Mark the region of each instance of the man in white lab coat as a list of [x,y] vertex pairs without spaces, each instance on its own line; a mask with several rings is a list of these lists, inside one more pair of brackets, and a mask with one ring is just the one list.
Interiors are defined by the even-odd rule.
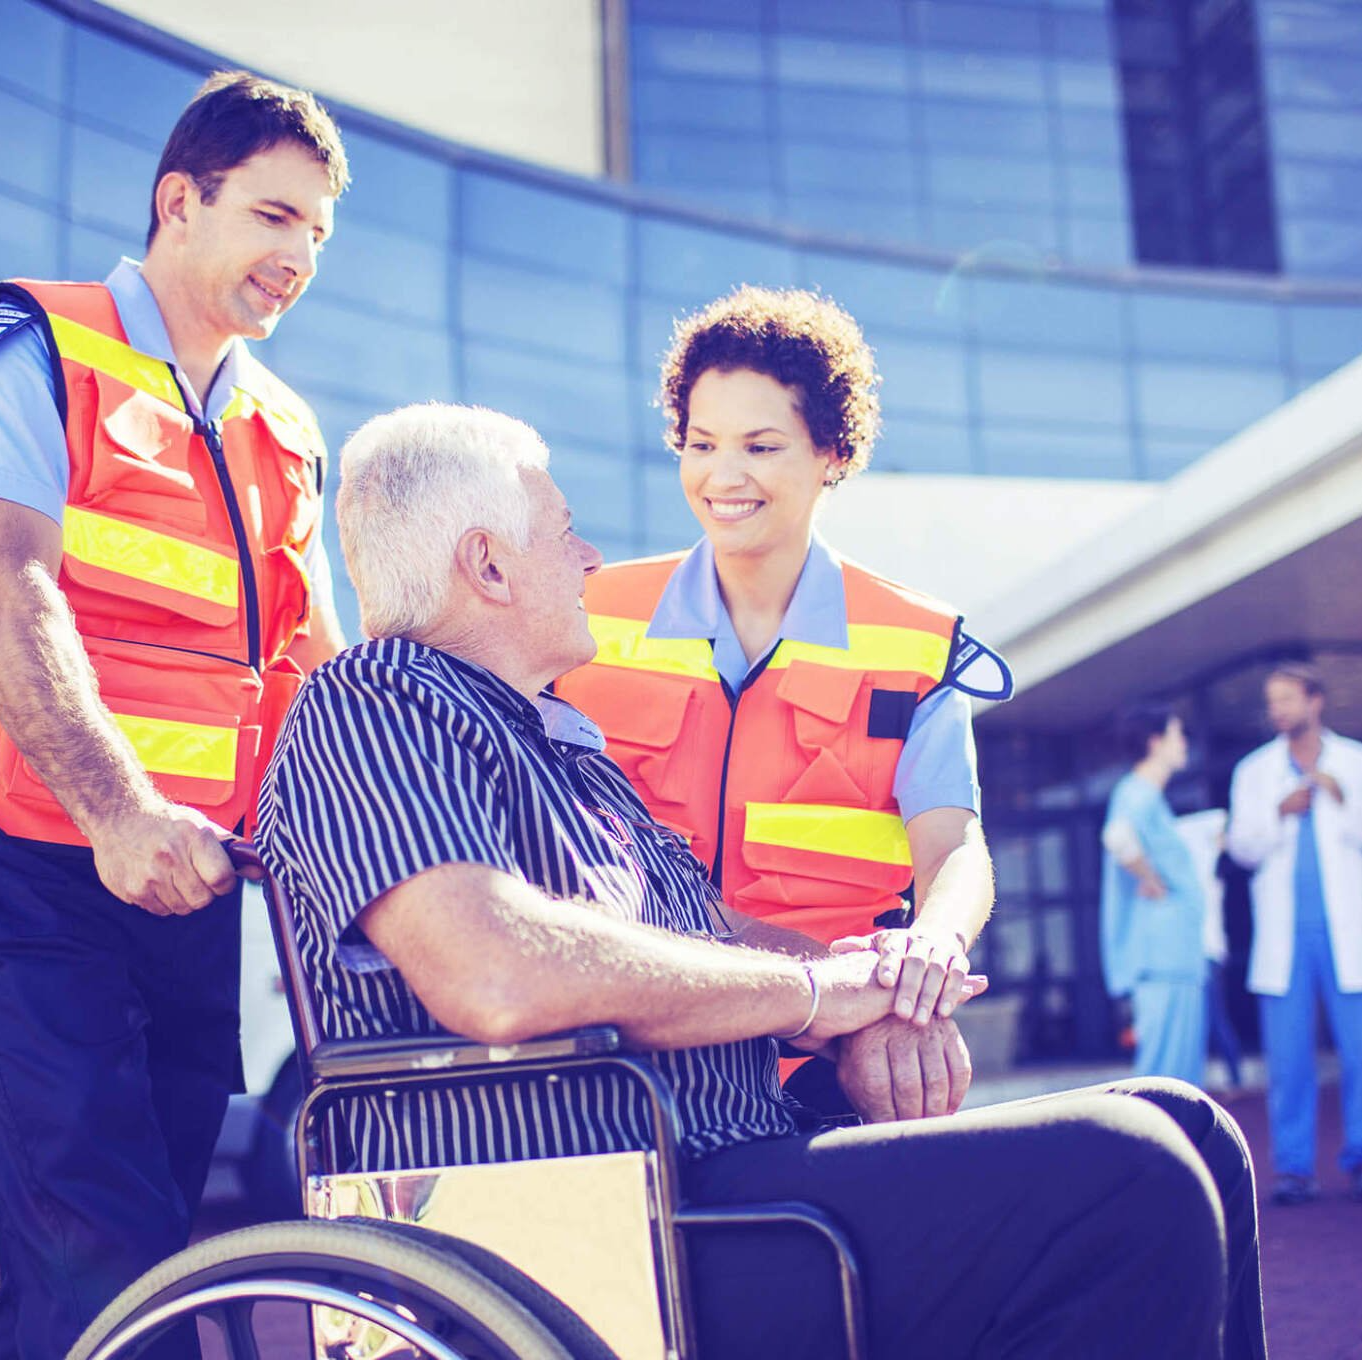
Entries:
[[1269,1111],[1276,1181],[1272,1198],[1283,1205],[1305,1203],[1320,1193],[1314,1176],[1316,1127],[1315,1017],[1318,997],[1324,1001],[1340,1060],[1344,1134],[1340,1162],[1351,1178],[1354,1197],[1362,1200],[1362,745],[1323,728],[1324,686],[1315,666],[1291,662],[1273,669],[1264,686],[1268,718],[1279,736],[1242,759],[1233,774],[1227,842],[1230,855],[1253,872],[1254,932],[1247,987],[1258,994],[1269,1077]]

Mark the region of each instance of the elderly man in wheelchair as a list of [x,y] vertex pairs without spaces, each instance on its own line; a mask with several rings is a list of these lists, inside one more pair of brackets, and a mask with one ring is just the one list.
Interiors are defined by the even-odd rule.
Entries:
[[[968,1056],[953,1021],[939,1014],[923,1027],[900,1017],[873,950],[829,954],[807,938],[726,912],[686,842],[651,819],[584,717],[548,692],[553,680],[595,653],[580,595],[600,555],[577,535],[537,434],[494,411],[427,404],[373,419],[346,444],[337,513],[369,640],[313,674],[287,720],[261,796],[259,850],[270,877],[308,1083],[301,1152],[310,1222],[252,1228],[190,1248],[114,1303],[72,1356],[126,1355],[197,1310],[218,1322],[230,1355],[256,1356],[244,1300],[293,1299],[309,1305],[308,1353],[610,1357],[1235,1357],[1264,1355],[1254,1186],[1247,1148],[1229,1116],[1180,1082],[1130,1082],[956,1114],[969,1080]],[[830,1057],[864,1124],[817,1128],[782,1096],[776,1073],[778,1040]]]

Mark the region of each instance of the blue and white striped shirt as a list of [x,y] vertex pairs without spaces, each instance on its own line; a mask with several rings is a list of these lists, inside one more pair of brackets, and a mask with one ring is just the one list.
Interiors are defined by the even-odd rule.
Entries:
[[[607,909],[622,917],[682,933],[719,934],[723,922],[703,867],[679,838],[654,822],[617,767],[604,754],[599,729],[569,705],[546,694],[535,705],[488,671],[442,652],[401,638],[351,648],[313,673],[289,714],[263,785],[258,836],[262,857],[294,903],[299,944],[325,1035],[372,1038],[441,1032],[399,973],[354,924],[358,914],[385,891],[433,866],[459,861],[489,865],[536,885],[568,910]],[[388,1169],[611,1151],[647,1146],[647,1113],[640,1094],[605,1075],[564,1081],[525,1078],[491,1096],[474,1091],[412,1092],[357,1101],[348,1115],[350,1138],[361,1166]],[[779,1093],[774,1041],[762,1039],[655,1053],[654,1060],[677,1094],[682,1152],[693,1157],[750,1139],[791,1134],[796,1126]]]

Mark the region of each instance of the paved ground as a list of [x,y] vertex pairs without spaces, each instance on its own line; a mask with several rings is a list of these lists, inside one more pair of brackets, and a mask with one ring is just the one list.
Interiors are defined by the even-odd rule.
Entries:
[[[1324,1194],[1316,1204],[1282,1209],[1265,1201],[1271,1187],[1264,1099],[1258,1090],[1224,1101],[1245,1130],[1253,1152],[1259,1180],[1263,1267],[1270,1360],[1362,1360],[1362,1205],[1347,1198],[1347,1181],[1332,1162],[1341,1138],[1337,1085],[1324,1087],[1321,1114],[1321,1178]],[[1069,1070],[1028,1076],[1025,1072],[979,1082],[971,1105],[1101,1080],[1114,1074],[1111,1068]],[[240,1206],[214,1206],[199,1227],[201,1237],[252,1221]],[[273,1339],[263,1347],[261,1360],[303,1360],[298,1346],[283,1344],[277,1327]],[[206,1347],[206,1360],[213,1360],[213,1351]]]

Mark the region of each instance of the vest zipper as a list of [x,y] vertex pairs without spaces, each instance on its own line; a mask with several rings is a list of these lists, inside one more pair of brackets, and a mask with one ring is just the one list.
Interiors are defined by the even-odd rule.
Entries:
[[212,424],[196,421],[195,430],[205,441],[212,457],[214,467],[230,519],[237,548],[242,575],[242,585],[246,616],[249,666],[258,674],[261,669],[260,623],[256,576],[238,500],[227,468],[220,431]]
[[730,704],[730,720],[721,770],[716,835],[716,849],[714,862],[709,877],[716,889],[722,889],[722,871],[725,837],[727,785],[729,766],[739,704],[742,696],[762,675],[779,644],[778,642],[756,668],[749,672],[736,694],[731,692],[726,681],[720,678],[721,687]]

